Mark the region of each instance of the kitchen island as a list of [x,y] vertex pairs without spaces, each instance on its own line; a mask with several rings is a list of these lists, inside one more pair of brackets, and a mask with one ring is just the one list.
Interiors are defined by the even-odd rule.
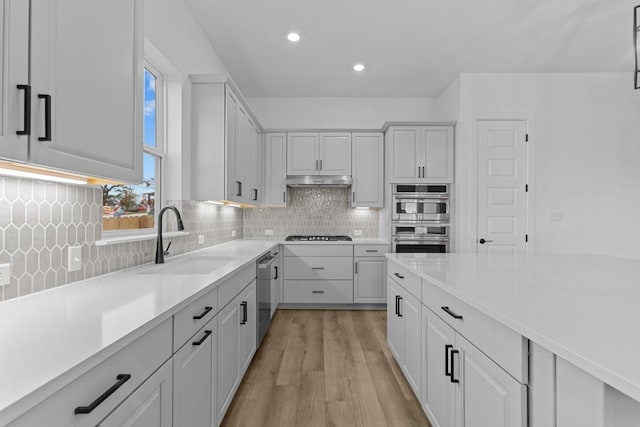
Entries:
[[[528,347],[523,364],[528,365],[528,372],[521,379],[521,384],[528,386],[529,425],[544,425],[547,421],[562,425],[636,425],[640,419],[640,346],[636,331],[640,321],[640,285],[640,260],[592,255],[569,255],[543,254],[518,256],[478,254],[387,254],[389,283],[407,281],[394,275],[395,270],[407,271],[421,280],[422,286],[415,297],[422,302],[423,312],[435,304],[432,313],[452,325],[464,335],[472,320],[455,317],[457,304],[481,315],[523,337]],[[455,302],[442,308],[434,295],[443,295]],[[495,360],[490,349],[486,352],[480,342],[477,346]],[[635,424],[617,424],[621,420],[634,420]],[[423,359],[430,353],[423,344]]]

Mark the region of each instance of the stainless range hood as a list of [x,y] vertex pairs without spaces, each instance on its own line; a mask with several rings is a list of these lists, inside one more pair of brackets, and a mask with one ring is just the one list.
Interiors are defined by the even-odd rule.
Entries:
[[286,181],[285,179],[286,186],[293,187],[326,187],[341,188],[350,187],[352,184],[352,177],[347,175],[309,175],[305,176],[287,176]]

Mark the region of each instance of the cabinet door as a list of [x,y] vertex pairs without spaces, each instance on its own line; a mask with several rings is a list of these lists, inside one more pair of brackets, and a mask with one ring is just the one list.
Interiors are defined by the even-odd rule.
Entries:
[[423,339],[426,343],[423,359],[423,383],[424,387],[421,402],[434,427],[453,427],[455,422],[455,389],[450,381],[450,377],[446,375],[451,370],[448,357],[455,344],[455,331],[430,310],[423,306],[422,309]]
[[319,145],[319,175],[351,175],[351,133],[321,133]]
[[453,127],[449,126],[433,126],[424,128],[423,132],[424,144],[424,179],[430,182],[445,183],[453,182],[453,148],[454,134]]
[[460,351],[460,364],[454,364],[454,368],[460,370],[452,372],[455,379],[460,379],[461,393],[459,405],[456,427],[483,427],[487,426],[504,427],[525,427],[527,422],[526,397],[526,387],[518,382],[474,346],[461,336],[456,335],[456,344]]
[[248,191],[247,195],[249,204],[256,206],[260,204],[260,187],[259,178],[261,169],[259,160],[260,148],[260,134],[257,128],[253,122],[249,120],[248,140],[249,138],[248,151],[246,154],[249,162],[245,164],[248,174]]
[[239,296],[240,316],[239,342],[240,376],[245,372],[256,350],[257,330],[257,320],[256,281],[254,280],[243,293]]
[[29,81],[28,71],[29,37],[29,2],[22,0],[1,0],[0,5],[0,59],[0,158],[22,161],[28,161],[28,136],[16,134],[25,131],[25,122],[31,117],[25,117],[24,112],[25,102],[31,102],[26,96],[26,89],[18,89],[18,85],[28,85]]
[[384,159],[383,161],[384,150],[383,135],[380,133],[354,133],[352,136],[352,178],[353,178],[351,207],[384,207],[383,196]]
[[150,377],[108,416],[97,425],[101,427],[118,427],[122,426],[139,427],[172,427],[172,360],[169,360]]
[[421,154],[421,139],[419,127],[402,127],[398,128],[390,128],[388,132],[390,136],[390,156],[391,160],[390,167],[390,182],[410,182],[412,183],[418,181],[421,176],[422,159]]
[[386,274],[386,263],[385,258],[367,257],[360,257],[355,258],[354,271],[354,303],[386,303],[386,287],[384,281]]
[[217,412],[212,410],[215,400],[213,384],[213,374],[217,367],[214,363],[217,335],[215,318],[210,321],[197,333],[173,356],[174,384],[174,402],[173,425],[178,426],[212,426],[212,416]]
[[389,348],[401,367],[403,363],[404,351],[404,323],[400,309],[401,309],[402,297],[401,288],[391,279],[387,277],[387,336]]
[[238,196],[240,188],[240,184],[236,177],[236,146],[238,122],[237,112],[239,103],[235,94],[227,86],[225,98],[225,118],[226,154],[227,158],[226,163],[226,200],[239,201]]
[[267,133],[265,143],[266,147],[265,172],[265,184],[263,206],[274,207],[286,207],[286,187],[285,183],[286,175],[286,133]]
[[422,306],[420,301],[407,292],[403,290],[403,299],[401,307],[401,311],[404,322],[404,357],[403,370],[419,401],[422,393],[421,388],[422,367],[421,346],[421,314]]
[[251,199],[251,186],[250,179],[251,175],[250,168],[251,156],[250,151],[252,147],[252,141],[253,135],[251,123],[248,114],[242,106],[238,105],[236,111],[236,129],[235,152],[235,170],[236,192],[233,200],[242,203],[250,203]]
[[[30,67],[32,86],[32,131],[30,139],[30,162],[37,164],[94,176],[135,183],[142,182],[142,170],[143,66],[142,1],[120,0],[107,1],[89,0],[31,0],[31,44]],[[41,96],[50,96],[50,111],[46,109],[47,100]],[[46,121],[50,126],[50,135],[47,131]],[[49,140],[39,139],[51,136]]]
[[319,171],[318,146],[320,136],[316,133],[287,133],[287,175],[316,175]]
[[239,363],[239,348],[240,306],[233,299],[218,315],[218,367],[217,371],[218,385],[218,419],[222,420],[224,414],[232,399],[236,387],[239,381],[240,370]]

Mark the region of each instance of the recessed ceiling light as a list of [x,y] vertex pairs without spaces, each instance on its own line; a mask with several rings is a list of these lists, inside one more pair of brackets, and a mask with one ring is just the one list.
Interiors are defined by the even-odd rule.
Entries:
[[287,35],[287,39],[292,42],[297,42],[300,40],[300,36],[298,33],[292,32]]
[[359,64],[354,65],[353,68],[354,70],[359,72],[364,70],[365,68],[365,66],[364,65],[359,63]]

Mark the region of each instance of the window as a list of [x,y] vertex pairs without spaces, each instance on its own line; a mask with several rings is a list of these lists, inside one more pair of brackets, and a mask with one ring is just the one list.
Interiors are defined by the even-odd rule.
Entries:
[[137,184],[103,185],[103,231],[147,229],[154,228],[156,214],[159,210],[161,183],[162,163],[164,152],[164,75],[154,66],[146,60],[144,72],[144,85],[143,120],[143,183]]

